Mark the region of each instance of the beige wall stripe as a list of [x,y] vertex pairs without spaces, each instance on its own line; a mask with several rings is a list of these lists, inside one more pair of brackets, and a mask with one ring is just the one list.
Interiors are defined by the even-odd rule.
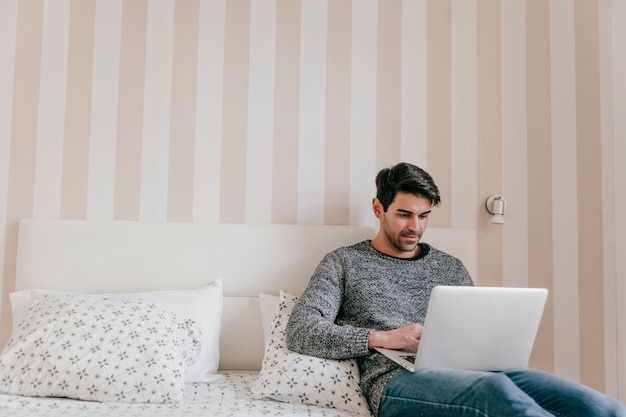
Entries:
[[197,81],[199,25],[199,5],[198,0],[192,1],[176,1],[174,12],[174,28],[172,62],[172,95],[169,156],[169,175],[167,201],[167,216],[170,221],[193,221],[194,173],[195,129],[196,123]]
[[87,198],[89,146],[92,94],[94,43],[96,2],[92,0],[73,0],[71,3],[70,16],[65,121],[65,134],[63,150],[63,169],[61,195],[61,217],[81,219],[86,218],[87,210]]
[[220,213],[220,221],[224,222],[243,223],[245,219],[246,139],[247,132],[248,114],[247,107],[248,89],[249,47],[250,19],[250,0],[235,0],[226,2],[223,108],[222,160],[229,162],[221,166]]
[[[489,195],[502,193],[502,152],[501,133],[502,129],[501,90],[501,11],[499,1],[490,0],[477,3],[477,88],[479,99],[477,111],[478,145],[478,199],[483,205]],[[479,257],[478,272],[479,285],[502,286],[502,240],[503,226],[490,224],[491,216],[484,210],[480,210],[478,218],[478,253]]]
[[352,19],[350,1],[330,1],[328,5],[328,26],[326,106],[326,133],[325,194],[324,223],[329,224],[349,224],[350,220],[349,200],[350,190],[350,123],[351,105],[350,101],[351,91],[350,81],[351,69],[351,41]]
[[531,365],[549,371],[554,370],[554,344],[553,340],[554,318],[552,296],[553,260],[552,211],[552,188],[551,184],[552,162],[551,136],[550,53],[550,43],[545,41],[551,36],[549,22],[550,16],[549,3],[542,0],[531,0],[526,4],[527,86],[528,147],[528,199],[527,203],[529,244],[528,251],[528,277],[529,287],[547,287],[551,294],[546,305],[542,322],[536,342]]
[[145,76],[144,72],[146,48],[147,5],[145,0],[125,1],[122,6],[122,24],[120,58],[119,95],[118,106],[116,154],[114,218],[120,220],[138,220],[140,211],[141,157],[143,127],[144,83]]
[[575,5],[576,73],[576,124],[578,144],[578,208],[580,213],[598,213],[597,216],[578,216],[579,240],[578,262],[579,272],[579,285],[580,333],[585,336],[580,338],[581,354],[581,381],[601,391],[605,389],[604,354],[602,344],[597,342],[604,339],[604,307],[603,258],[602,220],[601,212],[602,194],[600,96],[599,49],[599,12],[597,0],[576,0]]
[[428,0],[427,5],[427,118],[427,169],[437,184],[442,196],[442,203],[432,217],[430,223],[431,227],[449,227],[451,223],[451,90],[451,5],[450,0]]

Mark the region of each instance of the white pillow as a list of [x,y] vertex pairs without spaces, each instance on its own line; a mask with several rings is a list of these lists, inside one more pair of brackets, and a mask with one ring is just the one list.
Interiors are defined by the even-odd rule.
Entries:
[[[210,383],[222,378],[217,372],[220,357],[219,348],[219,339],[221,326],[222,304],[222,279],[217,279],[209,285],[195,289],[185,290],[168,290],[132,293],[110,293],[105,295],[112,297],[130,297],[149,298],[154,300],[163,308],[174,313],[181,319],[190,319],[195,321],[202,332],[201,339],[201,350],[198,361],[188,368],[185,383],[199,382]],[[13,329],[15,329],[29,307],[39,296],[46,294],[78,294],[62,291],[36,289],[19,291],[10,294],[13,322]]]
[[37,299],[28,310],[0,356],[0,392],[13,395],[66,397],[89,401],[175,403],[183,400],[187,367],[197,360],[200,349],[199,332],[192,320],[179,320],[175,314],[163,309],[150,299],[71,294],[61,295],[47,294]]
[[265,344],[269,339],[269,334],[271,330],[272,324],[278,308],[280,301],[280,296],[272,295],[264,293],[259,293],[259,303],[261,314],[262,323],[264,339]]
[[290,351],[286,348],[285,329],[297,297],[281,291],[279,308],[273,321],[260,373],[251,390],[252,397],[256,399],[268,398],[285,402],[308,404],[345,410],[360,415],[371,416],[366,400],[359,387],[359,378],[356,360],[330,360],[300,354]]

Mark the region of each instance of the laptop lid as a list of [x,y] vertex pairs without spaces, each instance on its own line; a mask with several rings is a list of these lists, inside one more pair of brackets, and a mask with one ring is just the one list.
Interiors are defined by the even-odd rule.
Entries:
[[527,367],[547,297],[548,291],[543,288],[527,288],[438,286],[433,289],[430,298],[421,342],[413,363],[411,355],[403,351],[390,351],[382,349],[380,351],[400,363],[408,369],[415,370],[440,367],[474,370],[494,371]]

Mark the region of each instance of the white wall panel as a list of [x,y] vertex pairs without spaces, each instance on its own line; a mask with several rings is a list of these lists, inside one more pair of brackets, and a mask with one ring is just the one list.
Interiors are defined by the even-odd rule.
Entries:
[[[15,54],[18,0],[0,1],[0,271],[5,271],[5,246],[6,242],[7,224],[6,212],[7,213],[9,179],[9,159],[11,139],[13,90],[13,83],[15,63]],[[5,297],[0,296],[0,311],[4,310]],[[6,288],[6,280],[2,272],[3,284],[0,288]]]
[[612,4],[612,57],[613,67],[611,72],[612,78],[613,108],[611,113],[613,117],[614,170],[615,216],[615,228],[616,278],[616,324],[617,343],[616,350],[619,355],[617,359],[617,375],[618,379],[617,396],[621,401],[626,403],[626,350],[626,255],[626,220],[623,215],[626,211],[626,166],[623,162],[626,158],[626,120],[623,116],[626,112],[626,43],[619,41],[626,38],[626,27],[623,23],[626,19],[626,2],[615,0]]
[[171,104],[173,29],[175,0],[148,0],[146,51],[146,62],[144,92],[143,136],[142,141],[140,214],[141,220],[165,220],[167,216],[167,202],[169,155],[169,143],[176,138],[170,138],[170,124]]
[[119,94],[119,75],[120,53],[121,19],[122,0],[97,1],[96,7],[94,42],[94,60],[91,127],[89,145],[88,181],[87,198],[87,219],[113,219],[113,201],[115,181],[115,154],[117,119],[117,107]]
[[44,3],[42,47],[39,106],[38,113],[38,127],[34,202],[33,215],[37,217],[58,218],[60,214],[63,152],[63,148],[65,129],[65,104],[67,80],[68,49],[70,5],[70,0]]
[[451,225],[455,227],[476,228],[476,218],[475,213],[466,207],[477,207],[477,145],[478,141],[477,124],[477,41],[476,0],[453,0],[451,4],[452,34],[452,73],[451,158],[452,162],[451,209]]
[[324,223],[324,193],[325,173],[324,164],[325,154],[326,110],[327,32],[327,21],[328,5],[326,0],[302,0],[300,72],[300,105],[298,155],[298,179],[297,218],[299,223],[320,224]]
[[250,58],[248,116],[248,137],[246,177],[246,208],[245,221],[251,223],[271,223],[272,169],[274,107],[274,85],[276,32],[276,0],[264,0],[251,2],[250,25]]
[[194,221],[203,222],[216,222],[219,218],[219,199],[214,197],[220,193],[221,152],[224,48],[225,0],[201,0],[200,4],[197,97],[196,137],[194,167]]
[[551,18],[552,118],[552,143],[553,171],[552,175],[553,205],[554,297],[555,311],[555,371],[575,380],[580,380],[579,367],[580,354],[577,341],[580,335],[577,314],[578,292],[578,263],[572,260],[572,256],[578,253],[578,237],[576,225],[578,221],[576,180],[577,176],[577,139],[576,124],[571,121],[576,119],[576,107],[574,61],[574,10],[572,2],[565,0],[551,0],[550,14]]
[[512,286],[528,286],[528,219],[525,207],[528,193],[527,174],[527,104],[526,95],[527,89],[525,4],[524,0],[502,2],[502,104],[503,184],[502,192],[508,202],[503,237],[503,283]]
[[350,172],[350,224],[372,225],[373,220],[370,203],[371,199],[375,194],[373,179],[377,171],[376,166],[376,78],[377,58],[376,49],[377,43],[376,16],[377,2],[372,0],[365,0],[353,3],[353,14],[352,31],[353,39],[352,48],[351,119],[351,140],[350,149],[351,153]]

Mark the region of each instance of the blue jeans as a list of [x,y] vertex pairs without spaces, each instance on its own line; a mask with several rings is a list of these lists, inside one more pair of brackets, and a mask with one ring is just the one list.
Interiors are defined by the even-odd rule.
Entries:
[[552,374],[541,371],[527,369],[498,372],[482,372],[447,369],[431,369],[417,372],[402,371],[391,379],[383,391],[379,409],[379,417],[410,416],[445,417],[554,417],[626,417],[626,408],[616,400],[585,386]]

